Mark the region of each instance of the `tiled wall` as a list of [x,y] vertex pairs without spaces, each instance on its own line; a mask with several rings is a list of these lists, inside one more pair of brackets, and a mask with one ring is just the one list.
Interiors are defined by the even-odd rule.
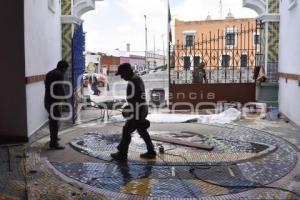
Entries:
[[279,23],[277,22],[269,22],[268,25],[268,61],[273,62],[277,62],[278,60],[278,56],[279,34]]
[[268,0],[268,13],[272,14],[277,13],[279,13],[279,7],[280,3],[279,5],[279,0]]

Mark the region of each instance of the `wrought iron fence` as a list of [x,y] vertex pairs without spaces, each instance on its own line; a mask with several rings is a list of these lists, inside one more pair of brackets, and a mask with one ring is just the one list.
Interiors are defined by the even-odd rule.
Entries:
[[[206,83],[210,84],[217,83],[243,83],[256,82],[253,78],[254,72],[254,68],[252,67],[240,68],[239,69],[227,68],[218,67],[217,69],[209,69],[205,70],[205,73],[207,78],[206,82],[204,79],[199,83]],[[170,72],[170,76],[171,84],[190,84],[195,83],[194,78],[194,70],[171,70]]]
[[[170,69],[169,76],[170,84],[186,84],[199,83],[199,78],[201,83],[215,84],[216,83],[247,83],[256,82],[253,78],[255,67],[259,66],[262,58],[260,40],[260,33],[263,26],[257,21],[255,25],[250,25],[250,23],[246,26],[242,24],[238,27],[233,26],[229,27],[224,30],[219,30],[215,33],[210,32],[205,37],[203,33],[200,38],[186,38],[186,42],[181,42],[177,41],[174,45],[170,45]],[[201,63],[205,63],[205,68],[200,67]]]

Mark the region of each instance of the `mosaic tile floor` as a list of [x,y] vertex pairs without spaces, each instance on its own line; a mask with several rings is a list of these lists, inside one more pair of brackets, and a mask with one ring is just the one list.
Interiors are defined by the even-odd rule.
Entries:
[[0,151],[0,200],[12,200],[25,199],[26,195],[25,186],[25,173],[24,168],[25,164],[23,158],[23,150],[24,150],[23,146],[14,146],[7,148],[1,148]]
[[[295,166],[298,160],[298,153],[288,142],[264,132],[254,129],[236,126],[229,128],[222,127],[221,131],[208,134],[200,134],[193,132],[155,131],[150,134],[154,138],[159,135],[169,139],[170,142],[154,141],[156,148],[164,146],[166,152],[151,160],[144,160],[139,158],[139,154],[145,150],[145,146],[141,138],[135,134],[131,143],[128,162],[122,163],[111,162],[110,153],[114,152],[120,139],[120,134],[112,132],[102,132],[86,133],[70,141],[71,146],[82,153],[109,162],[103,163],[51,162],[51,164],[59,171],[68,177],[90,186],[97,188],[103,193],[112,192],[116,197],[130,199],[135,196],[143,198],[197,198],[239,194],[273,183],[288,174]],[[189,144],[197,144],[209,145],[215,147],[210,151],[189,147]],[[187,145],[173,144],[172,140],[183,140]],[[282,195],[290,195],[286,192],[278,192]]]
[[[6,148],[0,148],[0,200],[36,199],[65,200],[81,199],[85,200],[128,199],[140,200],[178,199],[300,199],[300,197],[283,190],[286,189],[300,193],[300,172],[299,149],[285,140],[281,138],[260,130],[235,125],[217,126],[211,126],[199,124],[152,124],[151,135],[163,136],[165,141],[154,141],[156,149],[163,145],[165,154],[159,154],[155,160],[144,160],[139,158],[139,154],[146,150],[143,142],[135,133],[131,144],[128,162],[122,163],[112,162],[109,154],[114,151],[120,138],[121,124],[116,127],[109,125],[105,127],[85,126],[73,127],[67,130],[60,136],[63,142],[68,142],[72,147],[67,146],[66,150],[60,151],[49,151],[47,147],[48,136],[34,142],[27,146],[12,147],[9,151],[11,158],[11,170],[10,172]],[[292,141],[298,141],[293,130],[278,129],[265,126],[264,130],[278,131],[280,136],[285,136]],[[204,144],[214,147],[209,151],[188,146]],[[184,146],[176,144],[177,139],[184,141]]]
[[[102,192],[109,191],[122,194],[122,196],[126,196],[126,194],[155,197],[189,198],[206,196],[221,195],[245,191],[245,188],[233,188],[235,186],[251,186],[255,184],[243,177],[236,166],[199,166],[195,167],[177,166],[154,166],[150,164],[146,165],[138,165],[122,163],[123,164],[83,163],[52,163],[57,169],[69,177],[94,187],[102,189]],[[226,188],[210,184],[210,182],[224,185],[231,186],[232,188]]]

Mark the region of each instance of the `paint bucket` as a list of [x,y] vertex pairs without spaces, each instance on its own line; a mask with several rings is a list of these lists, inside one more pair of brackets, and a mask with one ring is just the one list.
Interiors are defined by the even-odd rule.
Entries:
[[269,119],[272,121],[277,121],[278,119],[278,109],[279,108],[275,107],[270,106],[269,108],[268,106],[268,111]]

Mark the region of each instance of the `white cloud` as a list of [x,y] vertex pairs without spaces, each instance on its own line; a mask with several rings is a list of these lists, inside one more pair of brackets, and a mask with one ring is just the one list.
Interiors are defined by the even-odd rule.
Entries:
[[117,31],[121,33],[128,32],[130,32],[132,29],[133,28],[127,25],[121,25],[117,27]]
[[146,15],[147,32],[148,42],[148,50],[153,50],[154,46],[154,36],[155,40],[156,49],[162,49],[162,43],[161,34],[164,34],[166,44],[167,26],[167,5],[165,0],[118,0],[117,5],[128,15],[131,20],[132,27],[135,28],[135,32],[134,36],[140,36],[134,38],[140,41],[138,42],[142,44],[144,51],[145,47],[145,19],[144,15]]
[[[170,0],[170,8],[172,19],[171,25],[172,27],[172,32],[174,33],[174,19],[176,18],[180,20],[187,21],[198,21],[205,20],[208,15],[212,16],[211,17],[213,21],[215,19],[224,19],[229,12],[231,12],[235,18],[254,18],[258,16],[256,12],[250,9],[242,7],[242,0],[222,0],[222,18],[221,18],[220,13],[220,3],[219,5],[220,0],[173,0],[177,2],[173,6]],[[171,34],[173,35],[173,42],[174,40],[175,34]]]
[[103,51],[112,50],[118,48],[124,50],[128,41],[131,45],[131,50],[137,52],[141,52],[140,55],[145,49],[145,20],[144,15],[147,15],[148,50],[153,50],[154,42],[154,34],[156,38],[156,49],[162,49],[162,41],[161,34],[164,34],[165,48],[167,43],[166,39],[167,35],[167,13],[166,0],[109,0],[102,2],[96,2],[97,7],[96,11],[92,11],[84,16],[85,23],[84,25],[84,29],[87,33],[86,46],[89,51]]
[[[212,19],[220,19],[220,8],[219,4],[220,0],[185,0],[181,3],[174,6],[170,5],[172,15],[176,18],[187,21],[190,20],[190,21],[195,20],[205,20],[208,14],[211,15]],[[222,3],[222,14],[223,18],[227,15],[229,11],[233,14],[234,17],[239,18],[257,17],[257,15],[254,11],[247,8],[243,8],[242,5],[242,0],[223,0]]]
[[[167,0],[106,0],[104,1],[96,2],[96,10],[91,11],[84,15],[84,29],[87,33],[86,44],[87,50],[92,51],[100,51],[104,52],[118,48],[122,50],[126,50],[126,43],[130,43],[132,51],[136,51],[141,55],[145,49],[145,20],[144,15],[147,15],[148,41],[148,50],[153,50],[154,46],[154,35],[156,49],[162,50],[162,33],[164,38],[164,47],[167,48]],[[219,0],[171,0],[169,2],[176,1],[176,5],[170,5],[171,9],[171,14],[177,18],[183,20],[204,20],[209,13],[213,19],[219,18]],[[242,0],[223,0],[223,16],[226,16],[230,9],[234,17],[255,17],[257,16],[255,12],[246,8],[242,8]]]

